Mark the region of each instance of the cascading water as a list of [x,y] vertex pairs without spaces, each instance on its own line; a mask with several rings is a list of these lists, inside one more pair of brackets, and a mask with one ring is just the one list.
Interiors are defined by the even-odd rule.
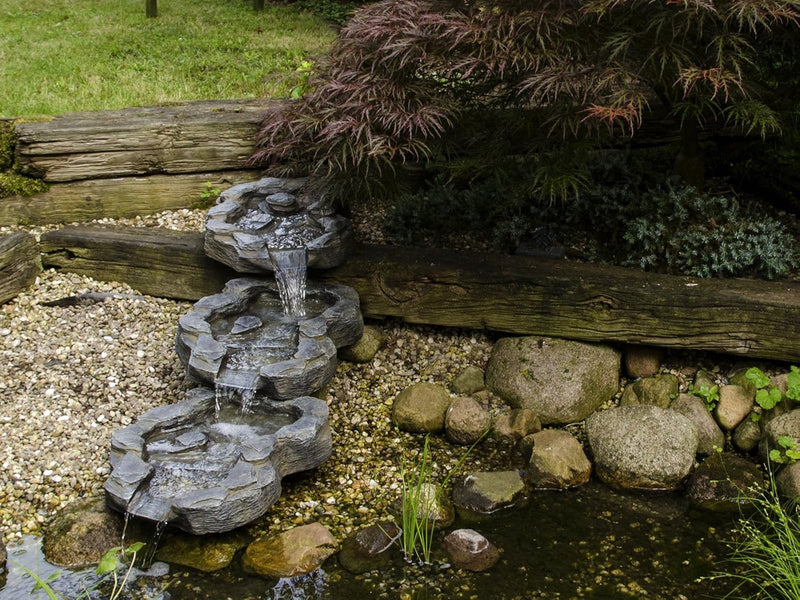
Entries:
[[301,318],[306,316],[305,302],[308,256],[307,248],[269,248],[269,256],[274,269],[276,283],[283,306],[284,314],[290,317]]

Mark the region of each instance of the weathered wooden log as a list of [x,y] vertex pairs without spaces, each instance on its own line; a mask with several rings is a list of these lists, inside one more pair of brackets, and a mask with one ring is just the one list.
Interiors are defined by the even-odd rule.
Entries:
[[58,268],[103,280],[125,282],[144,294],[179,299],[194,300],[220,291],[226,281],[236,275],[231,269],[204,256],[202,234],[172,231],[158,228],[106,227],[96,226],[72,226],[41,234],[42,266]]
[[647,273],[633,269],[518,256],[506,256],[438,250],[370,246],[362,248],[343,265],[320,278],[352,286],[359,292],[365,317],[395,316],[407,322],[566,338],[594,342],[621,342],[683,349],[687,348],[789,361],[800,360],[800,283],[737,279],[702,279]]
[[[745,280],[714,280],[651,274],[632,269],[519,256],[377,246],[360,246],[345,264],[332,270],[311,273],[315,280],[352,286],[360,294],[363,315],[373,318],[398,317],[412,323],[557,337],[594,342],[632,343],[680,349],[695,349],[788,361],[800,361],[800,283]],[[49,233],[42,236],[43,264],[86,273],[96,278],[125,280],[143,293],[191,299],[220,290],[224,278],[235,274],[202,257],[202,234],[153,233],[144,259],[126,247],[136,244],[139,235],[129,230],[104,230],[101,235],[88,226]],[[196,252],[192,277],[175,278],[174,260],[182,251],[181,264],[191,261],[187,253]],[[203,267],[215,275],[203,276]]]
[[236,101],[204,101],[157,107],[141,107],[105,111],[65,114],[45,122],[18,123],[18,164],[23,173],[52,182],[170,173],[202,173],[211,171],[244,169],[253,149],[258,125],[266,111],[278,101],[257,99]]
[[30,197],[13,197],[0,200],[0,226],[9,226],[31,224],[83,222],[101,218],[123,218],[182,208],[191,208],[202,200],[201,195],[209,188],[223,190],[230,186],[260,178],[260,172],[253,170],[238,170],[180,175],[158,175],[89,180],[57,184],[52,184],[47,191]]
[[29,287],[35,280],[42,267],[40,258],[39,247],[33,235],[23,232],[0,236],[0,303],[7,302]]

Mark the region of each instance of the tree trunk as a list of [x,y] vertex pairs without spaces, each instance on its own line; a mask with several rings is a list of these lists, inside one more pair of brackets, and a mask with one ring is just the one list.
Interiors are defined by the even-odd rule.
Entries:
[[149,18],[157,18],[157,0],[146,0],[146,16]]
[[675,161],[675,171],[683,178],[686,183],[695,187],[699,190],[704,189],[705,179],[705,167],[699,143],[699,126],[696,119],[692,118],[687,118],[683,123],[681,127],[681,149]]

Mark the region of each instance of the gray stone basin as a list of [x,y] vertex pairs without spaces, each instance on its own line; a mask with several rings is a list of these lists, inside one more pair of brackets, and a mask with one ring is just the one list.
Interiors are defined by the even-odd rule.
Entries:
[[281,494],[281,478],[287,475],[317,467],[330,457],[332,446],[326,402],[312,397],[301,397],[280,403],[258,396],[246,412],[236,405],[223,406],[218,412],[215,392],[207,388],[194,388],[181,402],[153,409],[140,416],[134,424],[116,431],[112,437],[110,459],[112,470],[105,486],[107,500],[112,507],[137,517],[170,524],[193,534],[219,533],[244,525],[263,515]]
[[176,348],[191,377],[217,385],[239,390],[260,390],[273,399],[284,400],[311,394],[325,386],[333,376],[337,363],[337,348],[355,343],[364,331],[357,293],[349,287],[309,284],[305,295],[305,317],[291,317],[284,314],[277,286],[274,282],[251,278],[238,278],[228,282],[221,293],[203,298],[179,320]]
[[343,263],[353,244],[352,225],[348,219],[336,214],[325,201],[304,191],[305,179],[264,178],[256,182],[249,182],[231,187],[220,194],[216,205],[208,211],[206,220],[205,251],[208,256],[243,273],[261,273],[274,270],[267,251],[271,248],[305,247],[308,251],[308,266],[314,268],[330,268]]

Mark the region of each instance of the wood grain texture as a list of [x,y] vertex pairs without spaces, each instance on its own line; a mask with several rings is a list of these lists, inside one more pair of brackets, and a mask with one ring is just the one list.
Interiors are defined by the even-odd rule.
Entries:
[[[359,293],[365,318],[397,317],[411,323],[573,339],[591,342],[633,343],[667,348],[704,350],[751,357],[793,361],[800,361],[800,283],[745,280],[710,280],[645,273],[638,270],[527,257],[383,246],[359,246],[345,264],[332,270],[310,273],[312,279],[351,286]],[[144,234],[122,229],[102,231],[82,226],[42,235],[43,264],[78,271],[100,279],[115,279],[128,282],[143,293],[194,300],[220,289],[226,277],[237,275],[202,255],[202,234],[148,233],[146,245],[140,240]]]
[[203,237],[200,233],[180,232],[157,228],[113,227],[82,225],[67,227],[42,234],[40,241],[43,267],[59,268],[101,280],[125,282],[144,294],[186,300],[192,300],[221,291],[224,283],[236,274],[229,268],[206,257],[203,251]]
[[12,299],[25,290],[34,282],[42,267],[40,258],[39,247],[33,235],[25,232],[19,232],[11,234],[0,236],[0,303],[4,303]]
[[0,226],[78,222],[104,218],[124,218],[183,208],[192,208],[200,200],[208,182],[212,188],[223,190],[233,185],[258,179],[261,172],[252,170],[238,170],[176,175],[158,175],[91,180],[52,184],[47,191],[30,197],[13,197],[0,200]]
[[18,136],[18,164],[23,173],[44,179],[47,183],[153,174],[186,173],[244,169],[253,150],[256,132],[265,112],[279,101],[262,99],[234,101],[203,101],[166,106],[129,108],[117,110],[65,114],[45,122],[18,123],[16,128]]

